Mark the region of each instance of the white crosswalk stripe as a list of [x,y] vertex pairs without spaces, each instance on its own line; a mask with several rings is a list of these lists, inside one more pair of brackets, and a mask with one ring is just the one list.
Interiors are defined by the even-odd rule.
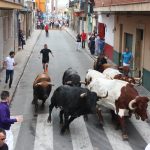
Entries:
[[114,150],[132,150],[131,146],[129,145],[128,141],[123,141],[121,131],[119,130],[115,130],[114,126],[112,126],[112,122],[111,119],[107,119],[107,121],[105,117],[104,118],[104,127],[103,127],[109,141],[113,149]]
[[14,144],[14,149],[17,142],[17,140],[19,133],[21,125],[21,123],[19,122],[16,123],[11,126],[12,134],[13,132]]
[[[53,130],[53,125],[48,123],[47,124],[47,120],[48,114],[39,114],[37,118],[35,137],[34,142],[34,146],[33,150],[44,150],[42,149],[54,150],[54,138],[53,134],[55,134]],[[92,144],[92,142],[89,135],[90,134],[88,131],[84,120],[83,117],[80,117],[76,119],[70,124],[70,133],[73,150],[95,150],[95,149]],[[127,141],[123,141],[121,131],[119,130],[115,130],[114,125],[112,125],[112,122],[109,116],[105,115],[104,118],[104,124],[103,128],[106,135],[108,139],[106,142],[110,143],[111,147],[110,149],[117,150],[132,150],[132,148],[129,142]],[[144,140],[148,143],[150,142],[150,130],[149,126],[146,122],[138,121],[133,117],[132,119],[131,117],[131,121],[140,134]],[[21,123],[14,123],[16,124],[12,125],[12,129],[14,136],[14,145],[16,145],[17,139],[20,131]],[[98,145],[99,149],[101,150],[101,145]],[[60,142],[58,141],[56,140],[56,142]]]
[[138,120],[133,116],[131,119],[131,121],[135,127],[142,137],[147,143],[147,144],[150,143],[150,127],[146,121],[142,122],[144,121]]
[[48,123],[47,122],[48,114],[40,114],[39,116],[38,114],[37,123],[36,130],[35,141],[34,146],[34,150],[43,150],[43,147],[46,150],[46,149],[51,150],[53,150],[53,129],[52,125],[51,125]]
[[83,119],[83,117],[78,117],[80,118],[75,119],[70,125],[71,139],[72,137],[73,150],[93,150],[93,149],[88,133],[85,123]]

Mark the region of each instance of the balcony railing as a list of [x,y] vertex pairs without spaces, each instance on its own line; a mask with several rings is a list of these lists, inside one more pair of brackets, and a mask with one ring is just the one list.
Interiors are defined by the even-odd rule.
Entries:
[[150,2],[149,0],[95,0],[95,7],[106,7],[114,5],[123,5],[130,4],[141,3]]

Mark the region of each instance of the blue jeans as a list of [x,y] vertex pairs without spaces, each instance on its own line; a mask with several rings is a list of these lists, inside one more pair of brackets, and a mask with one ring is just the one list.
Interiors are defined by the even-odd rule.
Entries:
[[[11,86],[13,79],[14,70],[6,70],[6,78],[5,82],[7,85],[8,81],[8,79],[9,81],[9,87],[10,89],[11,87]],[[9,79],[9,78],[10,78],[10,81]]]

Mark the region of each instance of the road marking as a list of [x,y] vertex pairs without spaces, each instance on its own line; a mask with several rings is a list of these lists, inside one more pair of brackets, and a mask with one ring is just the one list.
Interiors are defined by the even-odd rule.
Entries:
[[104,118],[104,128],[103,126],[106,135],[111,145],[113,150],[132,150],[132,149],[128,141],[123,141],[122,136],[122,134],[120,130],[115,130],[115,127],[111,124],[113,124],[111,120],[112,119],[105,119],[106,118],[104,115],[103,119]]
[[91,142],[89,136],[85,123],[83,119],[83,117],[78,117],[80,118],[76,118],[73,122],[72,121],[70,125],[71,139],[72,137],[73,150],[93,150],[93,147]]
[[48,123],[47,122],[48,114],[40,114],[39,116],[38,114],[37,120],[36,133],[35,135],[34,150],[42,150],[44,149],[53,150],[53,129],[52,125],[51,125]]
[[140,134],[144,140],[145,140],[147,144],[150,143],[150,127],[146,121],[144,122],[140,120],[137,120],[134,115],[130,120],[134,126]]
[[[11,128],[13,135],[14,145],[14,149],[17,142],[17,139],[20,131],[21,123],[19,122],[14,123],[11,127]],[[23,117],[23,116],[22,115],[22,117]],[[12,118],[13,118],[13,117],[12,116]]]

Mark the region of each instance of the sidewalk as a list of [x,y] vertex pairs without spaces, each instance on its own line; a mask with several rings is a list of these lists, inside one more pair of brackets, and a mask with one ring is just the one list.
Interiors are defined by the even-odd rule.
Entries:
[[26,66],[31,55],[37,40],[38,40],[39,36],[40,36],[41,30],[34,30],[32,33],[31,37],[26,41],[26,45],[24,45],[24,49],[22,51],[22,49],[17,52],[15,56],[15,62],[17,62],[17,66],[16,64],[14,71],[14,75],[13,80],[12,87],[10,90],[8,84],[6,87],[5,83],[5,79],[6,75],[5,74],[6,70],[3,70],[1,73],[1,79],[2,81],[0,83],[0,93],[3,90],[8,90],[10,93],[13,100],[13,98],[20,80],[24,72],[24,70]]
[[[144,96],[148,96],[150,99],[150,92],[142,86],[136,86],[136,88],[138,91],[140,95]],[[66,32],[68,32],[72,37],[76,42],[76,37],[77,33],[73,31],[73,30],[69,28],[65,28]],[[87,43],[86,46],[85,52],[87,52],[91,58],[95,61],[96,59],[96,57],[90,54],[90,50],[88,48]],[[108,63],[112,63],[110,64],[116,65],[110,60],[108,60]]]

